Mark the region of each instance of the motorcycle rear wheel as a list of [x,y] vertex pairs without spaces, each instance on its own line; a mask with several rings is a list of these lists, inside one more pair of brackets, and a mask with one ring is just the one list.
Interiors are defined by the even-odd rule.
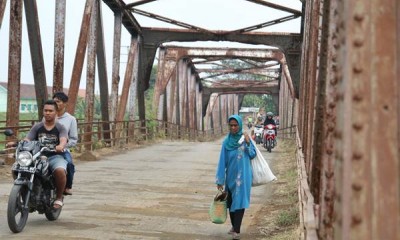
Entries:
[[26,197],[29,191],[26,185],[14,185],[11,190],[8,202],[7,217],[9,227],[12,232],[17,233],[21,232],[24,228],[26,224],[28,217],[29,213],[28,209],[24,209],[25,201],[27,200]]

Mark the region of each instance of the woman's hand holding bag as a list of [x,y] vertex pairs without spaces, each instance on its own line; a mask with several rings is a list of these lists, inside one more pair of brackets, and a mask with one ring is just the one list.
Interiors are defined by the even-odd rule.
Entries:
[[212,202],[209,211],[209,216],[211,221],[216,224],[224,224],[227,218],[227,199],[228,193],[223,191],[219,190]]

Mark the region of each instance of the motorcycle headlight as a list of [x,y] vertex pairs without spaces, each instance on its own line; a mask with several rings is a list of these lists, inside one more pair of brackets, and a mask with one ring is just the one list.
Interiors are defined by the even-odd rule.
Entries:
[[28,166],[32,163],[33,159],[31,154],[29,152],[23,151],[25,152],[19,152],[17,157],[17,161],[20,165],[21,166]]

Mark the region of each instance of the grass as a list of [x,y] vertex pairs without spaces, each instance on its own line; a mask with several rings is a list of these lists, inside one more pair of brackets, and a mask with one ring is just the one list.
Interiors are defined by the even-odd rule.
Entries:
[[280,209],[277,214],[274,218],[274,223],[281,231],[269,239],[274,240],[295,239],[299,237],[297,228],[299,223],[299,213],[297,184],[297,167],[295,159],[295,142],[288,140],[282,142],[282,156],[280,160],[281,162],[279,167],[282,167],[283,173],[279,180],[286,183],[279,186],[280,189],[277,189],[277,193],[283,197],[279,197],[283,206],[290,206]]
[[287,210],[281,211],[277,217],[275,223],[280,227],[285,227],[294,226],[298,223],[299,219],[299,209],[297,205],[292,207]]
[[291,140],[280,140],[278,147],[275,151],[279,152],[276,156],[271,166],[278,179],[277,182],[272,184],[272,192],[267,203],[262,207],[255,220],[257,228],[251,231],[259,232],[253,236],[253,238],[259,240],[288,240],[299,239],[299,231],[298,227],[300,222],[299,217],[297,171],[297,167],[295,155],[295,142]]

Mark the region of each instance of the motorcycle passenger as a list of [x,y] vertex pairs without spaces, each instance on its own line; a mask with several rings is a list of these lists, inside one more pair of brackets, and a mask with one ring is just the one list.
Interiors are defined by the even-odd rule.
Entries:
[[68,133],[62,124],[56,121],[58,106],[54,100],[48,100],[44,103],[43,112],[43,116],[44,121],[37,123],[33,126],[24,140],[28,141],[37,140],[41,142],[45,141],[45,145],[52,149],[55,149],[56,152],[49,152],[44,154],[48,157],[49,164],[49,168],[52,173],[54,177],[57,190],[56,194],[57,196],[53,206],[56,209],[63,207],[63,193],[66,183],[66,176],[67,162],[62,155],[67,144]]
[[263,125],[264,125],[264,127],[269,124],[271,124],[275,126],[275,145],[277,145],[277,141],[276,140],[277,134],[276,123],[274,119],[273,120],[274,114],[272,112],[267,112],[266,117],[266,118]]
[[72,195],[72,190],[73,179],[75,171],[75,166],[73,162],[71,154],[69,149],[77,144],[78,138],[78,134],[77,123],[76,118],[67,112],[66,111],[66,107],[68,100],[68,96],[63,92],[57,92],[53,95],[53,99],[57,104],[58,108],[57,115],[57,121],[65,127],[68,134],[68,140],[64,155],[65,160],[68,162],[67,167],[67,180],[65,189],[63,195]]

